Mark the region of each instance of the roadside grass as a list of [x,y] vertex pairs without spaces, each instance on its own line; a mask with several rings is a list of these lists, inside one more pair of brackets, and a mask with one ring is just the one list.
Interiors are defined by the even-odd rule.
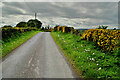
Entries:
[[[41,31],[29,31],[29,32],[24,32],[24,33],[21,33],[21,35],[19,36],[16,35],[16,36],[13,36],[11,38],[10,37],[8,42],[4,42],[2,41],[2,46],[1,47],[2,47],[2,55],[0,56],[1,59],[3,57],[10,53],[10,52],[28,40],[26,41]],[[16,37],[17,36],[17,37]]]
[[108,55],[104,53],[103,53],[95,46],[94,42],[89,41],[81,40],[80,36],[72,35],[67,33],[55,32],[51,32],[51,34],[53,38],[62,51],[63,53],[64,54],[71,65],[80,78],[96,78],[94,79],[98,78],[107,79],[113,78],[111,79],[119,79],[120,77],[119,78],[120,73],[119,73],[120,71],[119,66],[120,68],[119,61],[120,60],[117,56],[113,55]]

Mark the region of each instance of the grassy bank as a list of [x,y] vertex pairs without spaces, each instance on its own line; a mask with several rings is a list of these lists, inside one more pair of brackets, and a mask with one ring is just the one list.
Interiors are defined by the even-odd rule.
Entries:
[[2,42],[2,55],[0,57],[4,57],[5,56],[17,47],[19,46],[32,37],[39,32],[41,31],[31,31],[27,32],[21,33],[21,35],[19,35],[19,38],[17,35],[10,38],[9,37],[9,41],[7,42]]
[[70,63],[75,71],[79,76],[79,77],[90,78],[100,78],[104,79],[113,78],[118,79],[120,74],[118,73],[120,72],[119,65],[119,58],[114,55],[110,55],[103,53],[98,49],[97,48],[94,43],[94,42],[83,40],[81,40],[80,36],[72,35],[67,33],[55,32],[51,32],[51,34],[54,39],[66,57],[67,59]]

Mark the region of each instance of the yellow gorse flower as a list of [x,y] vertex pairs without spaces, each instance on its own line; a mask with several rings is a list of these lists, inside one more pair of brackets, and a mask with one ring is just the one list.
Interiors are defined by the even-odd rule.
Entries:
[[100,46],[102,52],[104,52],[108,51],[113,52],[113,51],[116,47],[120,47],[115,45],[118,44],[119,40],[120,42],[120,30],[116,30],[104,29],[88,29],[90,30],[86,30],[83,34],[81,38],[82,39],[89,41],[93,41],[97,43],[98,46]]

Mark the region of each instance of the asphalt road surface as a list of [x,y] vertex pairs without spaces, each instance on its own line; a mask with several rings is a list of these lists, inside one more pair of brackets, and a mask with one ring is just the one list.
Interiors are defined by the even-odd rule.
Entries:
[[74,78],[77,76],[74,73],[74,72],[70,66],[69,65],[62,53],[59,49],[51,36],[49,32],[40,32],[25,43],[21,45],[21,46],[17,48],[13,51],[7,56],[5,58],[0,64],[2,64],[2,77],[5,78]]

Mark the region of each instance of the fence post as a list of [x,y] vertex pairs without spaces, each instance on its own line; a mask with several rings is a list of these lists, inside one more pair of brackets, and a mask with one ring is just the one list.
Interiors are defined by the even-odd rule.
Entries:
[[57,30],[58,32],[60,27],[58,25]]
[[63,32],[64,34],[65,32],[65,27],[62,28]]

